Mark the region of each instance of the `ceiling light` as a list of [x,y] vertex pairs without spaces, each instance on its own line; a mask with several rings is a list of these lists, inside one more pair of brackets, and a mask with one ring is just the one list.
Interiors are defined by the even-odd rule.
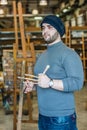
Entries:
[[3,5],[7,5],[8,4],[7,0],[1,0],[0,4]]
[[63,9],[63,13],[65,13],[69,10],[66,8],[65,8]]
[[46,6],[47,5],[47,1],[45,0],[40,0],[40,1],[39,5],[42,6]]
[[58,14],[55,16],[59,17],[61,15]]
[[4,10],[2,9],[0,9],[0,15],[4,14]]
[[38,10],[36,9],[35,8],[32,12],[33,15],[37,15],[38,14]]

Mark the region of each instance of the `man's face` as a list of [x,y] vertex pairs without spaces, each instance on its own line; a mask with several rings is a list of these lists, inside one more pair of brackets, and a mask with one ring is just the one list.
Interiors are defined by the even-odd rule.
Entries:
[[45,41],[49,44],[55,42],[57,39],[59,34],[55,28],[49,24],[45,23],[43,23],[42,26],[42,35]]

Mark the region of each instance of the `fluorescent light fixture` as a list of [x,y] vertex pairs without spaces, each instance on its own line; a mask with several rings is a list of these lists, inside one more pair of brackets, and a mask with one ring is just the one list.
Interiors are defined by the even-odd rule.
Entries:
[[3,5],[7,5],[8,4],[7,0],[1,0],[0,4]]
[[42,20],[43,18],[38,16],[33,18],[36,20]]
[[40,1],[39,5],[42,6],[46,6],[47,4],[47,0],[40,0]]

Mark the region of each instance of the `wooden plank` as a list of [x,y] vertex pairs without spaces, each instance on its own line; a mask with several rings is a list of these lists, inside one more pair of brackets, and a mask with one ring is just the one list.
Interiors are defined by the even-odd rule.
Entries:
[[26,42],[25,38],[26,40],[24,32],[24,26],[22,14],[22,5],[20,1],[18,3],[18,7],[19,21],[20,26],[21,40],[22,44],[23,56],[25,59],[27,57],[26,50]]
[[16,62],[22,62],[24,59],[28,62],[33,62],[34,61],[32,57],[30,58],[31,57],[27,58],[18,58],[17,57]]
[[81,31],[79,30],[83,31],[81,30],[87,30],[87,26],[75,26],[73,27],[69,27],[70,30]]
[[[39,32],[41,31],[41,28],[37,27],[28,27],[24,29],[26,30],[24,31],[29,32],[36,32],[34,31]],[[14,28],[11,28],[7,29],[0,29],[0,31],[5,32],[14,32]],[[20,28],[17,28],[18,32],[20,32]]]
[[18,28],[17,23],[17,19],[16,14],[17,14],[16,10],[17,12],[16,7],[16,1],[13,1],[13,9],[14,21],[14,26],[15,32],[15,36],[16,42],[15,40],[17,51],[18,49],[18,29],[17,26]]

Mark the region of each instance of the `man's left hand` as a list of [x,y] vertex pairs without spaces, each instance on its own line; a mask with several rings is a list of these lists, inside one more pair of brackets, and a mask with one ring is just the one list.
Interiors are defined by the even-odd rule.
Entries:
[[38,76],[38,85],[43,88],[49,88],[49,86],[50,78],[46,75],[42,73],[41,72]]

